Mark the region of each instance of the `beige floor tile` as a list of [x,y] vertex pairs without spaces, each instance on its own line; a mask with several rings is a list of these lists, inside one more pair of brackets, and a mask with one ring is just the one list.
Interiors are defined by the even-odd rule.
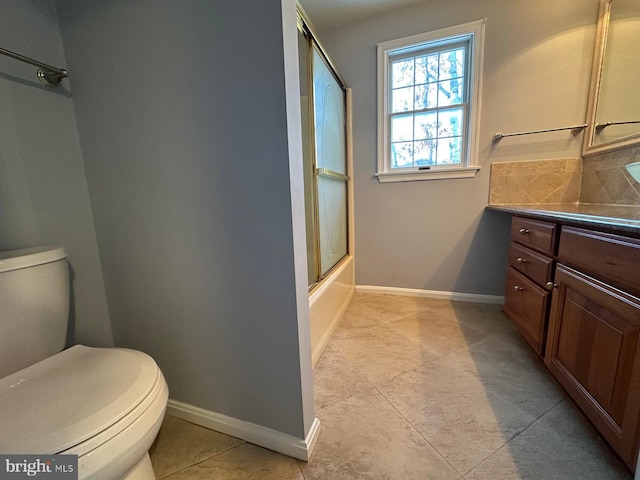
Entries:
[[486,337],[486,334],[452,317],[451,313],[443,309],[425,311],[402,318],[389,323],[388,326],[412,341],[419,344],[433,355],[439,357],[463,348],[467,348],[472,344]]
[[397,316],[403,316],[432,308],[449,304],[448,300],[430,298],[383,294],[356,293],[348,309],[348,313],[359,314],[368,314],[385,315],[390,318]]
[[621,460],[619,458],[584,415],[573,402],[569,397],[541,418],[540,422],[571,441],[589,453],[593,456],[600,458],[605,462],[612,465],[621,464]]
[[631,480],[632,476],[620,463],[610,463],[592,455],[565,436],[561,435],[544,423],[539,421],[514,439],[465,476],[465,480],[485,480],[489,479],[512,480]]
[[314,394],[316,414],[326,407],[334,404],[338,401],[349,397],[356,394],[372,394],[375,390],[374,386],[353,366],[348,361],[335,347],[331,341],[324,352],[313,372],[314,384]]
[[354,295],[352,302],[346,312],[334,334],[334,339],[359,333],[363,330],[376,326],[441,305],[446,305],[449,301],[436,299],[428,299],[417,297],[409,297],[393,295],[364,294],[360,293]]
[[631,480],[629,472],[546,371],[544,366],[496,306],[387,295],[357,294],[313,373],[316,414],[321,421],[321,433],[310,463],[300,462],[168,416],[151,453],[157,476],[172,480],[193,479],[303,479],[309,480],[372,479],[448,480],[463,477],[469,480],[591,480]]
[[354,395],[324,409],[320,415],[322,430],[310,462],[301,466],[305,480],[376,479],[424,479],[443,480],[460,478],[459,476],[443,459],[378,392],[366,395]]
[[202,461],[219,453],[241,444],[243,441],[190,423],[172,416],[166,415],[159,433],[150,451],[151,460],[156,477],[160,478],[175,472],[181,469]]
[[425,366],[437,359],[436,355],[418,343],[411,340],[387,324],[385,324],[356,334],[332,340],[333,344],[364,377],[374,384],[390,382],[395,377],[411,370]]
[[166,480],[297,480],[304,480],[298,462],[291,458],[250,444],[246,443],[226,451],[207,460],[169,476]]
[[416,370],[397,377],[392,383],[379,386],[381,392],[408,420],[425,439],[438,450],[457,471],[463,474],[478,464],[535,421],[535,418],[514,404],[485,390],[481,383],[474,378],[450,365],[437,361],[430,369]]
[[442,361],[455,366],[475,377],[491,395],[500,395],[537,418],[547,412],[565,398],[564,392],[533,351],[516,332],[515,336],[511,329],[506,329],[477,342],[465,349],[459,350],[441,359]]
[[496,333],[510,326],[510,322],[502,312],[502,305],[492,304],[483,304],[457,301],[459,302],[451,302],[450,308],[457,321],[487,334],[491,334]]

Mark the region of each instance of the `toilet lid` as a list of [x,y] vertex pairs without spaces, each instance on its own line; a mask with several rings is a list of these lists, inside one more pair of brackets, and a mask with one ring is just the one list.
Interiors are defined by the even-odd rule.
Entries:
[[136,407],[149,393],[157,380],[158,368],[153,359],[144,353],[132,350],[111,348],[96,348],[77,345],[0,380],[0,451],[4,454],[53,454],[61,452],[90,438],[112,425]]

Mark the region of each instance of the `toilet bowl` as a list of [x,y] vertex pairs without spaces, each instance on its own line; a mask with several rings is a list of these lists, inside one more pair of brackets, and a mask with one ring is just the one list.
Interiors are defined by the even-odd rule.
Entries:
[[[168,388],[160,369],[150,356],[135,350],[115,348],[98,348],[78,345],[53,353],[49,349],[58,349],[61,338],[57,329],[52,329],[52,324],[60,327],[60,317],[68,308],[55,292],[69,292],[63,288],[53,288],[44,293],[39,290],[66,276],[66,252],[58,248],[0,252],[0,301],[8,300],[7,315],[0,316],[0,327],[4,340],[0,340],[0,362],[12,372],[0,379],[0,452],[4,454],[72,454],[78,456],[78,475],[80,479],[103,480],[122,479],[133,480],[154,479],[148,452],[159,430],[167,406]],[[2,344],[12,335],[31,352],[27,355],[15,355],[4,363]],[[53,338],[47,338],[33,323],[48,331]],[[49,355],[41,352],[42,344],[47,345]],[[20,332],[21,322],[25,330]]]

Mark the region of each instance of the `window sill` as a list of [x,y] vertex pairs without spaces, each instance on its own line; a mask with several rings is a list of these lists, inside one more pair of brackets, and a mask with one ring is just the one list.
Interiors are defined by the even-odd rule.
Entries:
[[440,168],[432,170],[424,170],[416,171],[416,170],[397,172],[378,172],[375,175],[380,183],[404,182],[411,181],[437,180],[446,179],[473,178],[481,167],[479,166],[470,166],[470,167],[444,168]]

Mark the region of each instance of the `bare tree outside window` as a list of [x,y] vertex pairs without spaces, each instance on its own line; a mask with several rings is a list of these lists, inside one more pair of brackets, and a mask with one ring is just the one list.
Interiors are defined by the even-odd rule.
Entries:
[[400,59],[391,61],[391,168],[398,168],[450,164],[454,165],[462,163],[462,137],[464,117],[465,87],[465,63],[466,45]]

